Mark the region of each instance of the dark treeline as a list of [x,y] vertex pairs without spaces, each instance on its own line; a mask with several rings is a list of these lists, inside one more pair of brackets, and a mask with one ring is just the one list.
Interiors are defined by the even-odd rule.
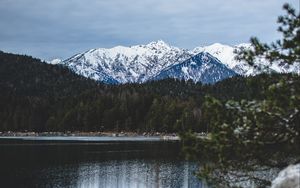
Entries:
[[50,65],[28,56],[17,55],[0,52],[0,131],[109,131],[149,131],[170,132],[181,131],[191,129],[195,131],[207,131],[206,123],[202,117],[202,105],[207,94],[220,100],[263,99],[266,88],[271,84],[275,83],[282,77],[291,77],[300,78],[292,75],[262,75],[254,77],[234,77],[212,85],[204,85],[190,81],[182,81],[169,79],[141,84],[106,85],[77,75],[65,67],[57,65]]

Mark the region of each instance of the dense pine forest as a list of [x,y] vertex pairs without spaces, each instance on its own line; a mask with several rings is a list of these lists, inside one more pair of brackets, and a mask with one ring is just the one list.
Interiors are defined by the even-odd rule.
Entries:
[[40,60],[28,56],[11,54],[0,52],[0,131],[84,131],[146,131],[173,132],[189,130],[198,131],[206,131],[210,129],[207,125],[208,121],[203,112],[204,104],[208,95],[223,101],[231,100],[254,99],[259,100],[265,98],[267,87],[283,78],[296,80],[295,84],[299,84],[299,77],[287,74],[260,75],[253,77],[234,77],[212,85],[205,85],[188,81],[182,81],[169,79],[142,84],[106,85],[77,75],[63,66],[46,64]]

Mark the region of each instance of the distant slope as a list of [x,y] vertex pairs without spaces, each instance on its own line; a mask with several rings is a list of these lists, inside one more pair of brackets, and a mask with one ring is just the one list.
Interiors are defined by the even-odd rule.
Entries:
[[84,90],[93,88],[98,84],[94,81],[78,75],[73,72],[65,67],[61,65],[50,65],[45,63],[38,59],[28,56],[5,53],[0,51],[0,85],[1,93],[4,94],[4,92],[8,94],[12,93],[23,96],[45,96],[58,97],[74,95],[80,93]]

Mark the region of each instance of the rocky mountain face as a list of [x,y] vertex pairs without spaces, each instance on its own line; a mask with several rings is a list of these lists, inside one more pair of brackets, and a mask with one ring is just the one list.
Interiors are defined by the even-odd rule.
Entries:
[[267,63],[266,61],[262,60],[260,62],[262,69],[257,71],[245,62],[238,62],[235,58],[234,50],[242,46],[246,48],[250,48],[250,44],[242,44],[233,47],[216,43],[210,46],[198,47],[192,50],[181,49],[176,47],[171,46],[162,41],[152,42],[146,45],[138,45],[129,47],[119,46],[108,49],[102,48],[94,49],[81,53],[75,55],[63,61],[56,59],[50,62],[52,64],[61,64],[66,66],[78,74],[109,84],[136,83],[142,83],[151,80],[156,80],[165,78],[190,79],[196,82],[200,81],[204,83],[213,83],[226,78],[236,75],[255,75],[265,71],[270,72],[295,72],[300,74],[300,65],[286,66],[281,67],[276,65],[271,65],[269,69],[264,69]]

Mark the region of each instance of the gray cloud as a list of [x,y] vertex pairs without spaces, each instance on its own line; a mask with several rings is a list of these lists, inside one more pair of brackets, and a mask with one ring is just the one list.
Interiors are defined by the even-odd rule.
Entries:
[[282,14],[281,8],[283,3],[287,1],[297,7],[297,0],[230,0],[226,1],[220,0],[135,0],[85,0],[53,0],[49,1],[31,0],[0,0],[0,50],[31,55],[45,59],[49,59],[57,57],[66,58],[74,54],[91,48],[110,47],[117,45],[130,45],[146,43],[155,40],[161,39],[171,44],[184,48],[191,48],[216,42],[228,44],[235,44],[248,41],[250,36],[257,36],[263,40],[269,42],[278,38],[276,20],[278,15]]

